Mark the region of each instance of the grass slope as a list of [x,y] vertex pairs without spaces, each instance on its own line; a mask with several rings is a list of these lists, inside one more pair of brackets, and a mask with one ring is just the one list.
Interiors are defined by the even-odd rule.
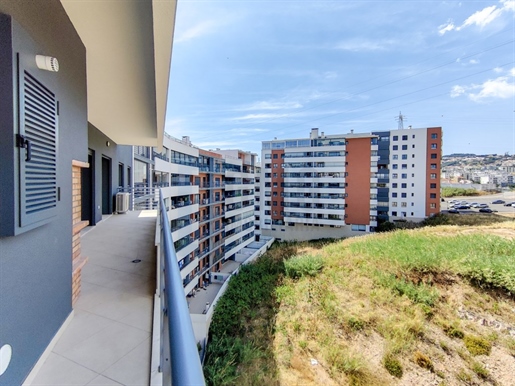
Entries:
[[[243,280],[244,271],[231,283],[233,297],[223,297],[227,303],[215,310],[205,370],[209,385],[432,385],[513,384],[515,379],[515,305],[512,294],[515,289],[515,227],[513,223],[500,223],[487,226],[475,227],[442,226],[400,231],[345,240],[337,242],[288,244],[275,247],[258,262],[250,267],[252,280]],[[246,291],[257,294],[241,296]]]

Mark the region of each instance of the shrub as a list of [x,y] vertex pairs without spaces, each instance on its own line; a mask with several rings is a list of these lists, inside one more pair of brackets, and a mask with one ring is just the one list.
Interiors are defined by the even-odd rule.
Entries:
[[432,372],[434,371],[434,367],[432,362],[429,357],[422,353],[418,351],[417,350],[414,354],[414,359],[415,363],[421,367],[426,369]]
[[470,335],[466,335],[464,339],[465,346],[470,353],[475,356],[480,355],[489,355],[491,350],[491,343],[483,338]]
[[401,378],[403,374],[403,370],[400,361],[391,354],[386,354],[383,359],[383,364],[386,370],[393,376],[398,377],[396,378]]
[[487,369],[480,363],[476,362],[474,362],[472,366],[472,370],[481,378],[483,379],[487,379],[489,374]]
[[404,295],[408,297],[412,302],[422,304],[431,307],[434,305],[439,296],[438,291],[424,284],[416,285],[403,279],[397,279],[393,274],[385,274],[381,272],[376,272],[379,282],[382,286],[389,288],[400,296]]
[[323,260],[320,256],[312,255],[299,255],[295,256],[284,262],[285,271],[286,275],[292,278],[297,278],[305,276],[315,276],[323,267]]

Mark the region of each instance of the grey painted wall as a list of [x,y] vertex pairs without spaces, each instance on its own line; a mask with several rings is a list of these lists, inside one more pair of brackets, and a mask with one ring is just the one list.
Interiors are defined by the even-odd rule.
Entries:
[[[50,223],[16,236],[0,238],[0,345],[9,344],[13,347],[13,356],[9,367],[0,378],[0,385],[20,385],[71,311],[72,233],[72,159],[87,161],[87,122],[86,55],[84,46],[58,0],[24,1],[0,0],[0,12],[11,16],[26,31],[30,38],[16,30],[17,49],[29,55],[43,54],[59,58],[60,72],[44,74],[45,79],[51,79],[51,85],[60,103],[57,183],[61,190],[61,198],[57,206],[57,217]],[[0,165],[12,161],[13,151],[0,153]],[[14,184],[14,176],[2,174],[1,184]],[[4,197],[0,197],[0,205],[5,204]],[[0,99],[0,105],[8,102]],[[0,130],[7,130],[4,125]]]
[[[115,196],[118,191],[119,175],[119,163],[123,164],[124,181],[125,187],[127,184],[127,168],[132,166],[133,159],[132,150],[132,146],[126,146],[118,145],[112,140],[90,123],[88,126],[88,148],[94,151],[94,183],[95,189],[94,194],[95,204],[94,223],[99,222],[102,218],[102,157],[108,157],[111,161],[111,206],[113,213],[116,208],[114,202]],[[109,141],[110,146],[106,146]]]

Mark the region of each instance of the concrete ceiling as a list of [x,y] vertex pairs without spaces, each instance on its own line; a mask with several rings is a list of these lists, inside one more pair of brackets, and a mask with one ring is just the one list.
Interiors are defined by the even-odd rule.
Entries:
[[88,121],[118,144],[150,146],[161,146],[164,133],[167,95],[176,9],[176,0],[80,0],[61,0],[63,6],[86,48],[87,57]]

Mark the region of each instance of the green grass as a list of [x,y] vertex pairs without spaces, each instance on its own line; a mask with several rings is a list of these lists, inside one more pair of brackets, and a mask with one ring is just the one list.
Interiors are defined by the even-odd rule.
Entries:
[[315,276],[323,267],[323,260],[320,256],[316,255],[299,255],[291,258],[285,261],[284,262],[285,271],[286,275],[292,278],[297,278],[305,276]]
[[396,232],[385,238],[370,238],[365,242],[353,243],[349,246],[353,253],[362,254],[376,262],[381,262],[395,273],[408,273],[413,271],[422,273],[441,272],[450,272],[461,275],[471,280],[477,285],[505,289],[511,292],[515,292],[515,243],[497,236],[480,234],[460,235],[445,237],[423,233],[411,232]]

